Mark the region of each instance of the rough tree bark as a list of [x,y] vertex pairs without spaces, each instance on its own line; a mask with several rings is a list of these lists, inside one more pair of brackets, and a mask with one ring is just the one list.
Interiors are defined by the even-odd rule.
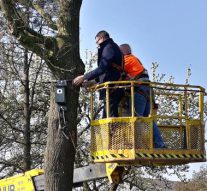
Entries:
[[[0,0],[1,6],[1,10],[3,11],[8,22],[9,32],[17,38],[21,45],[43,58],[51,70],[56,80],[61,79],[70,79],[84,72],[84,66],[79,53],[79,16],[82,0],[56,0],[59,10],[58,18],[55,23],[47,12],[46,14],[40,3],[42,1],[22,0]],[[45,157],[45,191],[66,191],[72,190],[73,172],[73,166],[75,155],[77,124],[76,120],[77,116],[78,97],[79,95],[78,90],[74,89],[70,82],[67,86],[69,100],[67,104],[68,110],[66,117],[68,121],[69,130],[68,134],[69,140],[65,139],[63,135],[58,130],[58,113],[57,106],[54,99],[54,86],[51,95],[51,100],[49,116],[47,145]],[[56,36],[45,36],[30,28],[24,20],[25,12],[21,7],[29,6],[34,11],[38,12],[41,17],[47,22],[49,28],[56,30],[57,34]]]
[[112,183],[110,186],[109,191],[116,191],[119,185],[120,184]]

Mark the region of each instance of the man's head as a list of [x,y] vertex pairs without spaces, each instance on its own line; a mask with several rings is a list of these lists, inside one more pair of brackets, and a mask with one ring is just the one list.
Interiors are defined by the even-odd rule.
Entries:
[[109,33],[103,30],[99,32],[98,32],[96,36],[95,35],[96,44],[99,45],[106,40],[110,38],[110,37]]
[[122,44],[121,46],[120,44],[120,49],[123,54],[126,55],[131,54],[131,46],[130,48],[129,44]]

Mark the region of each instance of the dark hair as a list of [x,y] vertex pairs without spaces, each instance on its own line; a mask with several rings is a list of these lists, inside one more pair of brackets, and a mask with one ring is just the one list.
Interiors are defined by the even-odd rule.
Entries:
[[110,36],[109,33],[103,30],[101,31],[99,31],[95,37],[95,38],[98,37],[103,37],[107,39],[111,37]]

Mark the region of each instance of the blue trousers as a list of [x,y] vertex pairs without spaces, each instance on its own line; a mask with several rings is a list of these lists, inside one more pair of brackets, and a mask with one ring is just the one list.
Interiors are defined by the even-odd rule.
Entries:
[[[135,88],[135,93],[134,97],[135,101],[135,115],[137,116],[141,116],[148,117],[150,112],[150,99],[149,101],[150,94],[150,90],[149,86],[142,86],[144,85]],[[160,131],[158,127],[154,121],[153,122],[153,137],[154,147],[156,148],[160,148],[165,147],[165,145],[161,136]],[[148,96],[144,96],[141,92],[146,93],[144,94]]]

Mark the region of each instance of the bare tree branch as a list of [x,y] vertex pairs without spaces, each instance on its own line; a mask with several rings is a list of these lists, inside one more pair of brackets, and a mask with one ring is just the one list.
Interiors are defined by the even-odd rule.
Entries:
[[1,112],[0,114],[0,118],[4,120],[9,127],[13,130],[17,131],[18,132],[22,132],[23,134],[23,131],[19,129],[14,127],[10,122],[8,119],[7,120]]

